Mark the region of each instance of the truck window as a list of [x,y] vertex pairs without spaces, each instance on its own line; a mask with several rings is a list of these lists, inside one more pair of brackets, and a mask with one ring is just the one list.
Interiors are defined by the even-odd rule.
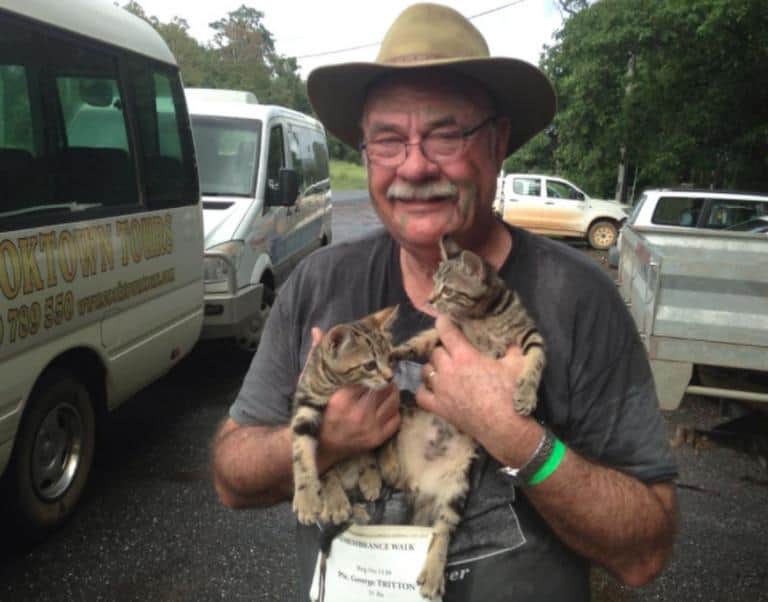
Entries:
[[541,183],[539,178],[515,178],[513,182],[513,190],[515,194],[534,196],[541,196]]
[[575,200],[584,200],[583,194],[578,191],[574,188],[563,182],[550,180],[547,180],[546,185],[547,197],[552,198]]
[[676,197],[660,197],[655,208],[650,223],[662,225],[683,226],[695,227],[698,223],[699,215],[706,200],[702,198]]
[[712,205],[705,224],[703,226],[709,228],[726,228],[744,222],[757,216],[758,203],[748,201],[742,202],[730,199],[719,201],[713,201]]

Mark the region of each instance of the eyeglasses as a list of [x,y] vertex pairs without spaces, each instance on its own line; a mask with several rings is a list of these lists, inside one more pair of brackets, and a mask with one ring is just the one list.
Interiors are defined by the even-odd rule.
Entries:
[[439,165],[452,161],[462,155],[468,139],[482,128],[496,120],[496,115],[491,115],[477,125],[464,131],[444,131],[429,133],[416,142],[409,142],[395,138],[389,138],[367,142],[360,145],[360,151],[365,153],[367,158],[371,163],[385,167],[397,167],[405,161],[408,155],[408,147],[418,145],[423,155],[432,162]]

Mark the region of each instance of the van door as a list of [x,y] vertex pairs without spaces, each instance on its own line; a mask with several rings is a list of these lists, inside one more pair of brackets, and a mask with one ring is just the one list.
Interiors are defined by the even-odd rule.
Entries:
[[[265,216],[269,226],[266,235],[268,249],[277,282],[282,282],[288,275],[292,266],[290,262],[291,254],[291,237],[295,228],[297,216],[295,207],[275,206],[268,206],[265,210]],[[280,169],[286,167],[285,140],[285,131],[283,125],[278,122],[272,122],[269,131],[267,166],[267,176],[264,199],[268,199],[272,192],[279,190],[279,177]]]
[[291,263],[295,265],[312,247],[312,223],[317,223],[319,229],[319,220],[313,220],[314,209],[312,189],[314,166],[311,160],[311,142],[308,138],[306,129],[290,122],[287,126],[288,135],[289,167],[295,170],[298,177],[299,187],[299,193],[294,206],[291,209],[292,226],[288,243]]

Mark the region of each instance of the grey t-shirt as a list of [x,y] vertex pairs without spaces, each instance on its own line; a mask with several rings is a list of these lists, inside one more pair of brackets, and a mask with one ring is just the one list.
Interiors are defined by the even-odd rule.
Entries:
[[[518,292],[547,343],[547,360],[536,413],[566,444],[586,457],[621,470],[647,483],[671,480],[678,474],[666,438],[647,358],[631,318],[608,275],[582,254],[560,243],[512,227],[513,250],[499,273]],[[299,265],[279,293],[259,347],[229,416],[240,424],[285,425],[290,421],[293,391],[311,344],[310,327],[329,328],[394,304],[401,305],[394,331],[398,342],[433,324],[433,319],[413,308],[403,288],[398,245],[383,229],[361,239],[332,246],[316,252]],[[564,546],[527,500],[498,469],[498,461],[482,452],[471,468],[471,487],[463,519],[452,540],[448,561],[446,602],[556,601],[589,599],[589,567],[587,562]],[[297,525],[297,542],[301,576],[300,599],[306,601],[318,549],[319,529]],[[370,514],[382,522],[400,523],[406,514],[402,494],[389,492]],[[398,375],[401,388],[415,389],[414,370],[405,366]]]

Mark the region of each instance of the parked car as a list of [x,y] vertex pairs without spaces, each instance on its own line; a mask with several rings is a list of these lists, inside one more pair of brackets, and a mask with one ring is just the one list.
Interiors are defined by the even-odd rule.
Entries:
[[[687,189],[676,189],[660,188],[645,190],[633,207],[625,224],[642,227],[648,226],[661,231],[675,231],[683,228],[728,229],[752,219],[768,215],[768,195],[740,192]],[[621,235],[620,233],[614,249],[609,250],[609,265],[617,267],[621,249]]]
[[628,215],[629,206],[612,201],[590,198],[585,192],[569,181],[554,176],[531,174],[508,174],[499,178],[494,208],[505,221],[543,235],[585,239],[595,249],[607,249],[615,243],[618,231]]
[[288,108],[259,104],[254,95],[241,91],[187,88],[186,95],[199,167],[205,237],[205,314],[202,339],[233,339],[238,346],[247,351],[255,350],[277,289],[300,260],[313,250],[331,242],[331,190],[325,129],[317,120]]

